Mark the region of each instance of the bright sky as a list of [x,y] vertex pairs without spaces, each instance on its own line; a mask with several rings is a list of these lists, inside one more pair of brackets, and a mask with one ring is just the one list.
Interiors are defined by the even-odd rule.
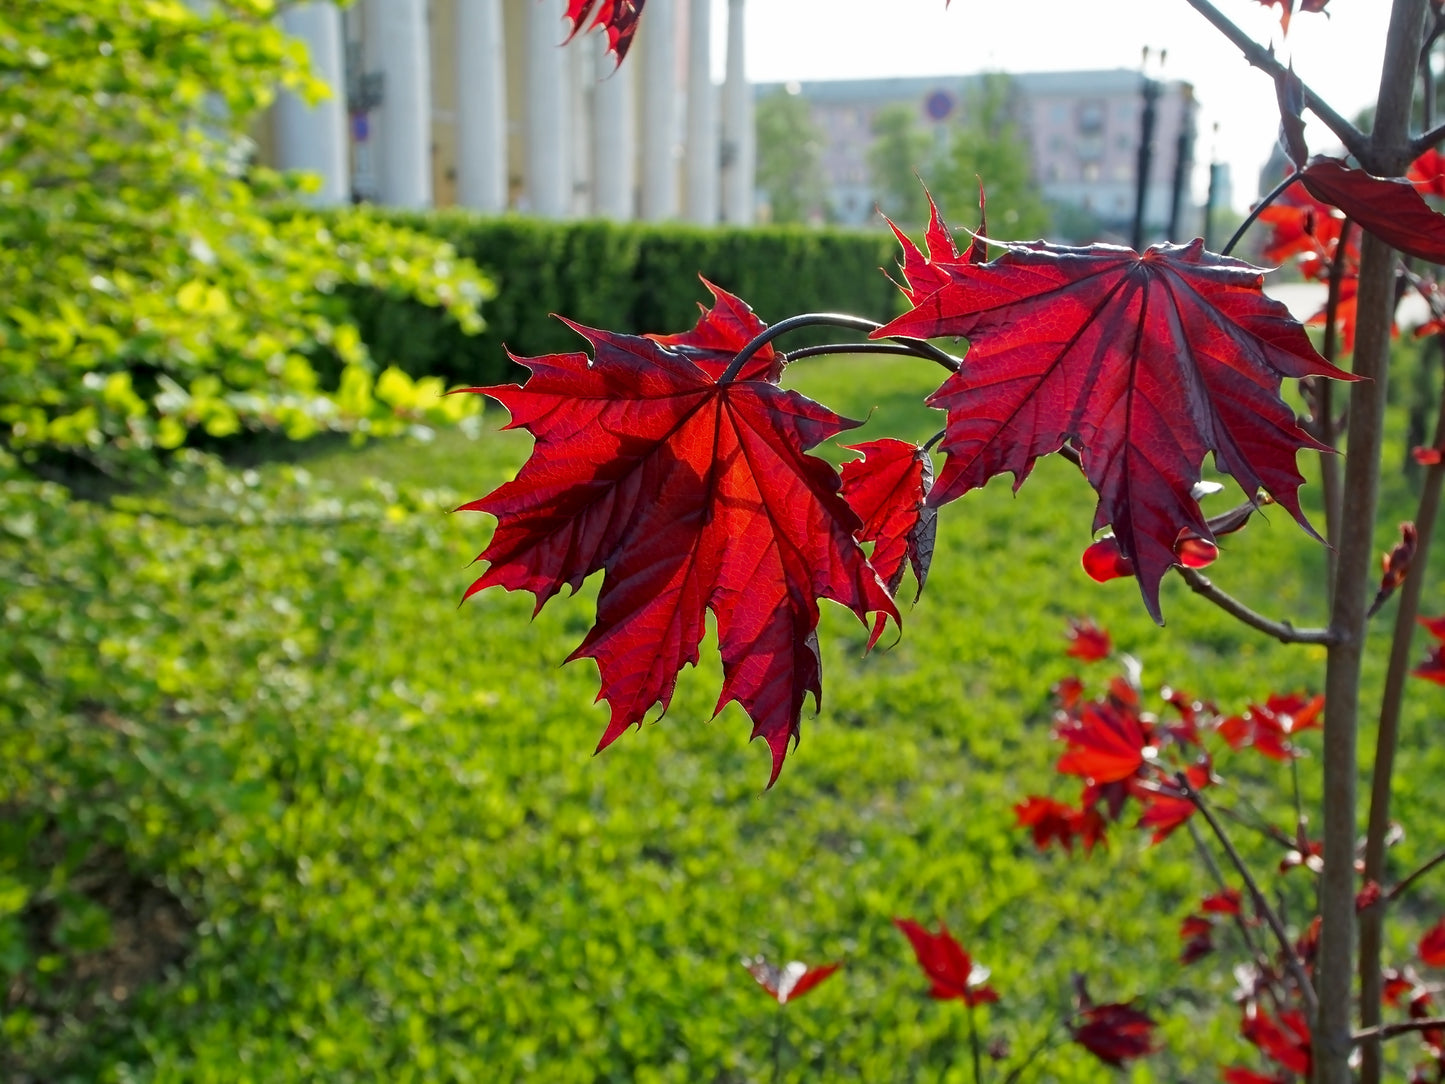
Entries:
[[[1233,167],[1234,201],[1243,209],[1254,199],[1258,172],[1274,144],[1279,122],[1272,81],[1244,61],[1236,49],[1184,0],[958,0],[945,10],[944,0],[750,0],[746,7],[748,77],[759,82],[921,75],[954,75],[986,70],[1018,72],[1138,67],[1143,46],[1168,52],[1162,76],[1193,83],[1200,108],[1196,197],[1202,198],[1210,152]],[[1333,0],[1327,16],[1296,11],[1288,38],[1281,37],[1277,7],[1266,8],[1256,0],[1215,0],[1216,6],[1261,43],[1274,42],[1277,56],[1292,63],[1304,81],[1348,119],[1375,99],[1390,5],[1388,0]],[[715,3],[716,75],[721,78],[727,4]],[[1338,141],[1317,121],[1307,130],[1312,151],[1333,151]]]

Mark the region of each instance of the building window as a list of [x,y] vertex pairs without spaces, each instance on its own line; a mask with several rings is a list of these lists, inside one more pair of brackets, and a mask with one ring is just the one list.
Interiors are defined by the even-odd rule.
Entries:
[[1079,102],[1077,108],[1076,119],[1077,127],[1080,133],[1093,134],[1101,132],[1104,126],[1105,118],[1105,110],[1104,103],[1099,100],[1086,100]]
[[1083,180],[1087,183],[1097,183],[1100,178],[1100,167],[1098,162],[1092,161],[1083,163],[1082,172]]

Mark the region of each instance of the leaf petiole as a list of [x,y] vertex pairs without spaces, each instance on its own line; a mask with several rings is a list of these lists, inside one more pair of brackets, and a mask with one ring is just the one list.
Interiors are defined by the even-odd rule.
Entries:
[[[839,327],[871,333],[881,328],[883,324],[861,317],[839,313],[807,313],[791,317],[767,327],[744,345],[730,364],[718,382],[723,385],[732,382],[757,351],[783,334],[806,327],[817,326]],[[907,353],[933,360],[954,373],[960,368],[960,360],[926,341],[900,336],[892,339],[892,343],[906,347]],[[848,352],[836,349],[832,352]]]

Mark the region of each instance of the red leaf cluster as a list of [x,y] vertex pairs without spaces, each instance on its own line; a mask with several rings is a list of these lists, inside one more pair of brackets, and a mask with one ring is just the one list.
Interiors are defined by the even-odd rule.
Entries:
[[1034,795],[1013,807],[1018,826],[1029,828],[1037,849],[1044,850],[1053,842],[1059,843],[1067,852],[1071,852],[1076,839],[1080,841],[1087,854],[1099,843],[1106,843],[1107,823],[1098,809],[1093,807],[1076,809],[1049,797]]
[[1107,631],[1099,628],[1093,620],[1087,618],[1082,620],[1069,619],[1066,636],[1069,641],[1069,646],[1066,652],[1067,656],[1086,662],[1098,661],[1107,658],[1112,652],[1111,640]]
[[1198,911],[1186,916],[1181,925],[1180,936],[1185,943],[1181,951],[1180,962],[1186,966],[1215,951],[1214,937],[1216,921],[1219,916],[1236,917],[1242,915],[1241,896],[1237,890],[1227,889],[1204,898]]
[[1242,714],[1228,717],[1217,725],[1218,732],[1235,751],[1249,746],[1268,758],[1280,761],[1288,761],[1299,756],[1299,750],[1288,739],[1303,730],[1316,729],[1321,725],[1324,700],[1322,695],[1307,697],[1302,694],[1273,694],[1262,704],[1251,704]]
[[[1053,687],[1058,700],[1053,733],[1067,747],[1057,763],[1057,772],[1083,780],[1078,805],[1072,805],[1049,796],[1031,795],[1013,806],[1017,826],[1028,830],[1038,850],[1057,844],[1070,854],[1078,841],[1086,854],[1107,841],[1109,825],[1121,820],[1132,802],[1140,808],[1134,827],[1151,831],[1151,842],[1157,845],[1186,823],[1197,810],[1198,797],[1215,783],[1211,735],[1231,750],[1251,748],[1270,760],[1289,761],[1300,754],[1292,737],[1321,723],[1324,697],[1275,693],[1238,715],[1225,717],[1215,706],[1166,687],[1159,694],[1172,711],[1163,717],[1143,709],[1136,684],[1138,662],[1121,655],[1130,680],[1115,676],[1103,695],[1089,699],[1078,677],[1065,678]],[[1316,866],[1315,843],[1301,838],[1280,867]],[[1072,642],[1106,642],[1107,633],[1092,624],[1072,621]],[[1196,958],[1211,947],[1203,942],[1186,947],[1187,957]],[[1195,922],[1186,931],[1186,942],[1206,931]],[[1083,654],[1093,658],[1100,648],[1084,647]]]
[[1200,244],[1152,247],[1142,255],[1108,245],[1079,250],[1042,243],[1009,246],[988,264],[950,257],[940,238],[925,264],[904,253],[911,310],[878,331],[874,337],[964,336],[970,343],[965,363],[928,400],[948,413],[942,448],[949,455],[928,501],[940,506],[1006,472],[1021,486],[1038,458],[1070,445],[1099,498],[1093,529],[1111,526],[1122,555],[1134,567],[1150,615],[1161,621],[1157,588],[1164,573],[1180,560],[1175,548],[1182,536],[1214,542],[1194,495],[1206,452],[1254,498],[1265,490],[1309,530],[1298,502],[1297,450],[1320,446],[1300,428],[1279,393],[1284,377],[1347,377],[1319,356],[1281,305],[1263,296],[1259,269],[1205,252]]
[[[1337,254],[1342,262],[1335,320],[1344,350],[1353,350],[1359,253],[1354,234],[1341,237],[1346,218],[1402,251],[1433,263],[1445,261],[1445,217],[1430,208],[1423,195],[1445,195],[1445,160],[1432,148],[1414,162],[1405,177],[1380,178],[1351,167],[1339,159],[1316,156],[1297,172],[1298,179],[1274,204],[1261,211],[1260,218],[1274,227],[1264,257],[1277,262],[1295,258],[1306,277],[1328,283],[1331,265]],[[1306,322],[1319,327],[1327,319],[1327,307]],[[1437,330],[1437,321],[1422,327],[1421,333]]]
[[586,29],[604,28],[608,38],[608,50],[614,54],[619,65],[626,56],[636,32],[645,0],[569,0],[565,17],[571,25],[571,30],[566,40],[570,42],[582,29],[590,14],[592,18]]
[[1426,659],[1411,671],[1412,675],[1440,685],[1445,685],[1445,615],[1433,618],[1420,617],[1416,619],[1436,641],[1429,649]]
[[969,954],[941,923],[936,935],[911,919],[894,918],[894,923],[910,942],[918,962],[931,984],[930,996],[937,999],[959,999],[970,1007],[998,1001],[999,995],[987,982],[990,970],[974,962]]
[[799,961],[792,961],[780,967],[769,963],[761,954],[749,958],[743,959],[742,963],[761,987],[781,1005],[801,997],[816,987],[840,969],[841,963],[832,963],[812,968]]
[[538,609],[565,585],[576,591],[590,574],[604,571],[595,626],[569,658],[594,658],[612,715],[599,749],[642,720],[653,704],[668,707],[681,666],[696,663],[707,610],[716,618],[724,681],[716,711],[732,700],[741,703],[772,752],[771,785],[798,733],[805,696],[822,697],[817,643],[818,599],[833,599],[867,622],[869,613],[897,619],[897,608],[856,539],[863,522],[841,497],[837,472],[805,451],[856,424],[770,381],[777,364],[760,352],[742,378],[723,383],[720,371],[762,324],[736,299],[713,288],[718,301],[691,332],[662,341],[570,325],[594,346],[593,359],[579,352],[518,360],[532,372],[526,384],[474,389],[499,401],[535,440],[532,455],[514,480],[465,507],[497,516],[497,528],[481,559],[490,563],[466,595],[496,585],[534,593]]
[[1305,1014],[1298,1009],[1284,1009],[1273,1015],[1261,1008],[1257,1002],[1250,1001],[1245,1008],[1240,1030],[1241,1036],[1258,1048],[1265,1057],[1278,1064],[1283,1071],[1307,1077],[1311,1068],[1311,1034]]
[[1118,1068],[1130,1061],[1157,1051],[1160,1045],[1155,1033],[1156,1023],[1148,1014],[1128,1003],[1110,1003],[1081,1009],[1070,1023],[1071,1038],[1106,1064]]

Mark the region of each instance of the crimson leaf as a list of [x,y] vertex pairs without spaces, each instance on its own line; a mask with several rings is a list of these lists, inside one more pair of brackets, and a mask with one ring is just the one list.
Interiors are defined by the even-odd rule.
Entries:
[[758,379],[723,383],[679,349],[652,340],[570,325],[593,344],[595,360],[580,352],[520,360],[532,373],[526,384],[478,388],[512,412],[509,428],[525,428],[536,439],[532,455],[514,480],[463,508],[496,515],[498,528],[481,558],[491,564],[465,594],[495,585],[534,593],[538,609],[566,584],[576,591],[590,574],[604,570],[595,626],[569,658],[595,658],[612,717],[598,748],[605,747],[657,703],[667,709],[682,665],[696,663],[707,609],[715,615],[725,678],[716,711],[734,699],[742,705],[772,752],[771,785],[797,735],[805,694],[822,699],[816,634],[819,598],[834,599],[866,622],[869,612],[897,618],[897,609],[853,536],[862,524],[840,496],[837,472],[805,450],[856,424],[795,393]]
[[1121,1068],[1127,1061],[1150,1054],[1160,1047],[1154,1032],[1156,1024],[1149,1015],[1127,1003],[1112,1003],[1084,1008],[1070,1025],[1072,1038],[1106,1064]]
[[780,967],[769,963],[762,955],[743,959],[743,964],[758,983],[781,1005],[801,997],[816,987],[840,969],[841,963],[832,963],[812,968],[800,961],[792,961]]
[[1186,246],[1156,245],[1142,255],[1114,246],[1071,248],[1041,243],[1011,245],[989,264],[948,263],[949,283],[916,302],[913,309],[873,334],[910,337],[963,336],[970,341],[965,363],[928,400],[948,413],[943,448],[949,457],[928,500],[939,506],[1007,471],[1022,486],[1037,459],[1070,444],[1081,456],[1084,472],[1099,497],[1093,528],[1111,525],[1123,556],[1134,564],[1146,606],[1156,621],[1162,621],[1157,594],[1163,574],[1180,559],[1174,549],[1181,535],[1214,541],[1193,492],[1206,452],[1255,499],[1263,488],[1313,535],[1298,502],[1297,450],[1323,447],[1301,429],[1279,393],[1284,377],[1350,377],[1321,358],[1282,305],[1263,296],[1260,269],[1204,251],[1198,240]]
[[985,983],[990,974],[989,969],[975,963],[969,954],[941,923],[938,934],[932,934],[917,922],[896,917],[893,922],[909,940],[919,964],[931,983],[930,996],[939,999],[959,999],[969,1006],[999,1001],[999,994]]
[[1445,263],[1445,217],[1431,209],[1411,182],[1404,178],[1381,178],[1348,166],[1338,158],[1316,157],[1300,174],[1300,179],[1313,196],[1339,208],[1362,227],[1397,249],[1432,263]]
[[646,0],[569,0],[565,17],[571,25],[571,30],[566,40],[570,42],[582,29],[589,15],[593,16],[587,31],[604,26],[608,39],[608,49],[615,55],[618,66],[623,61],[631,45]]
[[857,541],[875,543],[870,561],[891,594],[896,594],[906,564],[912,567],[921,594],[931,563],[937,531],[937,511],[925,503],[934,475],[927,451],[909,442],[889,438],[847,447],[864,454],[865,459],[849,461],[842,466],[842,496],[864,522]]

